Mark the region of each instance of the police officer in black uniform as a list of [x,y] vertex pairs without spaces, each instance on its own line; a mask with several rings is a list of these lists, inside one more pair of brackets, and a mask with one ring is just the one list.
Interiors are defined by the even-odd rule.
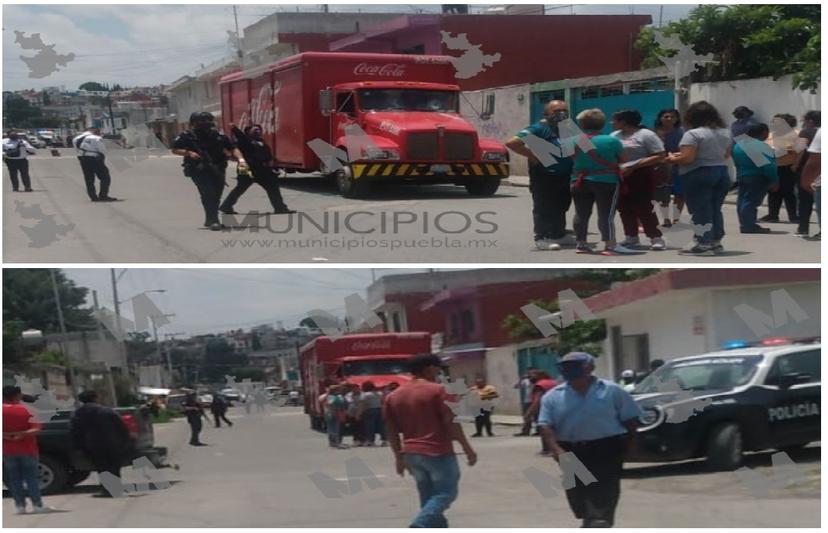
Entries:
[[295,212],[286,206],[281,195],[278,183],[278,170],[274,165],[275,161],[271,149],[262,137],[263,129],[261,125],[255,125],[246,127],[243,132],[236,126],[232,125],[232,133],[238,147],[248,164],[252,176],[247,173],[239,173],[237,184],[222,203],[220,207],[221,212],[227,214],[235,214],[234,205],[245,191],[255,182],[265,189],[275,214],[286,214]]
[[201,442],[199,436],[202,429],[202,418],[209,420],[203,408],[199,402],[195,393],[189,393],[186,398],[181,407],[181,411],[186,415],[191,430],[191,434],[189,444],[192,446],[207,446]]
[[237,160],[241,169],[247,168],[244,158],[229,138],[216,129],[213,115],[207,112],[200,112],[191,114],[189,121],[190,129],[177,136],[173,142],[173,153],[184,157],[183,167],[185,176],[191,177],[198,190],[205,213],[204,226],[216,231],[223,229],[217,214],[225,181],[225,172],[229,158]]

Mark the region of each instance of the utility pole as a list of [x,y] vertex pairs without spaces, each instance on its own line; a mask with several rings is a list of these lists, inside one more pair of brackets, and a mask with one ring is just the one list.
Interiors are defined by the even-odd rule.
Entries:
[[[158,336],[157,330],[156,319],[155,321],[156,316],[149,316],[152,324],[154,341],[156,344],[156,350],[157,356],[159,360],[164,358],[162,353],[161,346]],[[173,376],[173,372],[169,351],[166,354],[166,363],[168,371],[170,378],[170,385],[172,385]],[[161,316],[165,317],[172,316],[176,316],[173,314],[166,314]]]
[[77,394],[75,384],[75,377],[72,363],[70,355],[66,351],[64,343],[66,339],[67,333],[61,303],[55,271],[55,269],[50,269],[50,274],[56,305],[60,331],[61,331],[61,339],[59,343],[60,350],[65,362],[69,374],[70,382],[69,384],[73,399],[77,402]]
[[239,29],[237,12],[237,8],[234,4],[233,10],[235,25],[236,38],[237,44],[237,55],[239,59],[242,59],[243,55],[242,51],[242,47],[240,37],[240,33]]
[[663,4],[659,6],[659,16],[658,27],[661,28],[663,24],[663,16],[664,6]]
[[111,128],[112,130],[111,132],[114,136],[116,132],[115,129],[115,119],[112,107],[112,99],[111,95],[112,91],[110,90],[107,99],[108,106],[110,117]]
[[126,346],[125,333],[122,328],[121,316],[120,311],[120,306],[117,288],[117,281],[115,269],[111,267],[110,271],[115,315],[117,335],[116,341],[118,342],[121,356],[121,363],[124,368],[128,368],[128,360]]

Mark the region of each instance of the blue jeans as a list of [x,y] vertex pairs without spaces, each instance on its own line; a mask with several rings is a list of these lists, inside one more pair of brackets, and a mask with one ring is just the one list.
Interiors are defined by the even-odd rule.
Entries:
[[712,228],[701,235],[696,234],[696,241],[702,244],[710,244],[714,241],[720,241],[724,235],[724,224],[722,212],[722,206],[730,186],[730,180],[727,166],[712,166],[698,168],[682,176],[682,183],[685,201],[688,208],[692,214],[692,224],[699,226],[711,224]]
[[763,176],[757,176],[739,176],[738,183],[737,210],[741,231],[749,231],[753,229],[757,226],[757,212],[758,208],[762,203],[767,192],[769,183],[767,179]]
[[421,510],[409,527],[426,528],[448,528],[448,521],[443,514],[457,497],[460,471],[456,455],[433,456],[407,453],[403,455],[405,463],[415,478],[420,499]]
[[339,446],[342,442],[341,425],[337,416],[326,416],[325,419],[329,443],[332,446]]
[[364,412],[362,421],[363,437],[366,442],[373,444],[375,440],[375,436],[379,434],[381,439],[385,441],[381,408],[370,408]]
[[[4,474],[10,491],[17,507],[25,507],[27,491],[34,506],[38,507],[42,506],[42,502],[39,484],[38,467],[39,462],[37,456],[21,455],[9,455],[3,457],[3,464]],[[27,489],[24,491],[24,481]]]

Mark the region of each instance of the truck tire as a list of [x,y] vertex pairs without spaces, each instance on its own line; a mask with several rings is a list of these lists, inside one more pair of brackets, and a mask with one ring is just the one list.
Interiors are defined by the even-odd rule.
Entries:
[[343,197],[357,199],[366,197],[370,191],[370,183],[364,179],[354,179],[350,165],[339,169],[334,173],[334,177],[336,184],[338,190]]
[[465,187],[468,193],[473,196],[486,197],[493,196],[499,188],[501,179],[497,178],[484,178],[486,179],[472,181],[465,184]]
[[719,471],[729,471],[734,470],[742,464],[743,456],[743,436],[738,424],[732,423],[724,423],[713,428],[708,437],[706,450],[708,465],[713,469]]
[[74,486],[79,484],[84,481],[90,476],[91,472],[87,471],[74,471],[68,474],[67,481],[68,486]]
[[52,494],[60,491],[64,489],[68,486],[68,479],[69,475],[67,466],[59,460],[47,455],[41,455],[39,458],[38,473],[41,491],[44,494]]

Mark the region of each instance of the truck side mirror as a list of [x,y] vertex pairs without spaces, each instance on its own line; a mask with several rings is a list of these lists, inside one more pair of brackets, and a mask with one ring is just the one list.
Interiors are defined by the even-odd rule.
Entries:
[[486,120],[492,117],[495,111],[495,93],[489,93],[484,95],[484,103],[483,108],[481,112],[480,119]]
[[333,110],[333,95],[331,89],[322,89],[319,93],[319,104],[320,110],[323,116],[329,116]]

